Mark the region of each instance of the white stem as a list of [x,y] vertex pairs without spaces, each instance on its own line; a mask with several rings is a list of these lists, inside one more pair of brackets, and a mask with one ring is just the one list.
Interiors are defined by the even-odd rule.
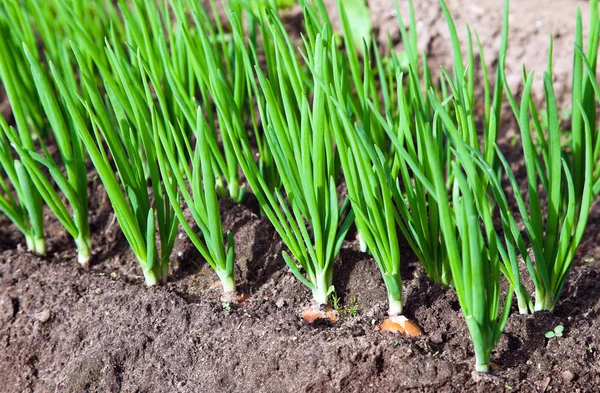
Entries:
[[527,315],[529,312],[529,308],[527,303],[527,299],[521,291],[517,291],[517,297],[519,312],[522,315]]
[[326,276],[328,275],[324,272],[317,276],[317,283],[316,287],[312,290],[313,294],[313,299],[320,305],[328,305],[328,293],[330,285],[327,281]]
[[145,271],[144,274],[145,282],[148,287],[154,286],[158,284],[159,283],[159,279],[154,271]]
[[545,299],[545,295],[544,292],[539,289],[536,289],[536,293],[535,300],[536,298],[534,309],[534,311],[542,311],[544,308]]
[[31,251],[35,254],[41,256],[45,256],[46,254],[46,243],[45,238],[41,237],[43,238],[37,238],[33,239],[33,247]]
[[34,248],[34,242],[32,237],[28,235],[25,235],[25,239],[26,243],[27,251],[32,252],[33,252]]
[[391,296],[388,296],[389,307],[388,314],[389,316],[402,315],[403,311],[403,309],[402,300]]
[[88,267],[91,256],[91,248],[89,243],[89,239],[85,239],[81,237],[74,240],[77,246],[78,254],[78,263],[83,266]]
[[368,247],[363,237],[359,231],[357,235],[357,236],[359,243],[359,250],[362,252],[366,252],[368,251]]
[[236,284],[234,278],[231,276],[227,276],[229,277],[221,278],[222,285],[224,294],[225,293],[235,293],[236,291]]

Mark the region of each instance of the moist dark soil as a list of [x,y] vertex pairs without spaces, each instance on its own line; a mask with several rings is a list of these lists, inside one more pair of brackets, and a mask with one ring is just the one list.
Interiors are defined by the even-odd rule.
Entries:
[[[593,209],[586,234],[556,312],[519,316],[514,305],[506,330],[492,356],[496,366],[489,375],[473,374],[474,353],[454,291],[431,283],[411,253],[402,254],[406,315],[423,329],[425,335],[414,339],[377,331],[386,311],[386,291],[373,258],[358,251],[358,244],[350,233],[335,265],[334,282],[343,316],[337,324],[307,325],[298,314],[310,301],[309,291],[290,274],[281,256],[283,245],[270,224],[258,215],[256,203],[250,200],[242,205],[221,201],[225,229],[235,233],[240,289],[251,299],[242,306],[221,304],[215,275],[182,232],[175,246],[170,283],[161,287],[146,289],[138,265],[120,229],[101,185],[91,173],[89,185],[94,256],[90,270],[79,269],[72,241],[49,211],[47,215],[48,256],[40,259],[25,252],[22,237],[6,218],[0,217],[0,389],[4,392],[514,392],[600,392],[600,250],[600,206]],[[525,0],[514,2],[511,17],[515,73],[519,78],[518,63],[531,60],[543,68],[549,30],[561,32],[555,44],[557,76],[569,67],[575,5],[586,6],[586,2],[567,0],[543,2]],[[479,30],[491,63],[500,27],[501,1],[448,1],[460,27],[466,20]],[[433,60],[451,66],[444,22],[434,1],[417,2],[417,16],[423,23],[419,33]],[[391,0],[370,0],[380,37],[397,35]],[[548,339],[543,334],[560,324],[565,326],[564,337]],[[507,124],[504,137],[512,131]]]

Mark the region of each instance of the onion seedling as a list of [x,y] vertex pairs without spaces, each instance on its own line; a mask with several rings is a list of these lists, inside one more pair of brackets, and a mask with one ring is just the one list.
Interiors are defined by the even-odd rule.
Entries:
[[[28,172],[33,183],[47,205],[57,217],[59,221],[75,240],[78,254],[77,261],[84,266],[88,265],[91,255],[90,232],[88,218],[87,172],[84,149],[77,135],[64,116],[65,111],[61,103],[56,97],[56,89],[49,76],[25,45],[23,49],[31,69],[31,74],[60,155],[61,160],[64,165],[65,173],[50,154],[44,143],[40,141],[45,154],[39,154],[21,144],[19,136],[15,133],[10,134],[12,144]],[[76,85],[76,73],[72,71],[65,77],[69,86]],[[64,201],[55,186],[64,194]],[[42,169],[41,165],[48,170],[49,176]],[[68,62],[67,57],[63,56],[62,62]],[[54,66],[50,62],[50,68],[55,72]]]
[[[214,172],[221,167],[217,164],[225,160],[218,147],[214,125],[209,126],[207,120],[213,123],[213,116],[206,116],[199,107],[195,113],[196,123],[192,134],[196,140],[196,146],[192,150],[192,140],[187,129],[189,114],[194,105],[193,99],[185,101],[185,86],[194,91],[194,71],[204,73],[204,65],[213,66],[206,73],[216,73],[221,63],[217,66],[216,49],[212,47],[208,34],[213,38],[217,36],[215,32],[207,33],[203,30],[211,23],[200,4],[192,10],[197,25],[195,37],[207,52],[188,52],[187,57],[182,59],[175,56],[176,51],[186,47],[190,49],[192,33],[182,1],[170,3],[178,17],[177,25],[173,25],[166,2],[163,12],[155,12],[154,7],[147,2],[142,5],[136,3],[131,14],[126,15],[126,26],[131,35],[131,41],[141,46],[139,57],[149,61],[140,63],[144,74],[153,86],[160,110],[152,113],[153,141],[156,145],[156,157],[162,178],[174,184],[163,188],[176,216],[190,239],[210,266],[215,270],[221,282],[227,300],[235,300],[236,287],[234,276],[234,240],[231,233],[227,233],[227,247],[225,247],[220,214],[217,199],[217,180],[223,178]],[[243,198],[243,192],[238,189],[237,161],[228,156],[226,160],[234,166],[227,166],[228,178],[229,195],[235,199]],[[201,234],[195,232],[186,220],[181,206],[182,198]],[[211,59],[202,64],[197,63],[196,56],[204,56]],[[158,51],[150,43],[150,36],[162,37],[154,41]],[[147,100],[151,100],[149,85],[145,83]],[[209,98],[204,83],[201,88],[203,97]],[[212,113],[211,103],[205,102],[204,108]],[[147,18],[150,22],[149,28],[144,25]],[[169,84],[160,83],[165,79],[169,80]],[[174,89],[177,97],[172,97]],[[217,21],[221,35],[222,29]],[[180,110],[185,112],[180,116]]]
[[[509,99],[518,118],[527,175],[528,206],[506,159],[498,149],[498,154],[510,181],[525,228],[528,239],[532,245],[535,262],[535,267],[528,253],[524,251],[522,256],[535,286],[535,302],[534,311],[547,310],[552,311],[558,301],[567,275],[584,232],[593,200],[592,181],[592,173],[595,163],[592,157],[592,128],[581,101],[575,110],[581,114],[585,123],[585,136],[584,140],[582,188],[578,193],[574,179],[576,171],[575,164],[575,148],[572,152],[572,160],[567,161],[568,157],[561,149],[558,110],[553,86],[550,60],[548,70],[544,75],[544,81],[548,127],[546,135],[538,117],[538,112],[531,96],[533,74],[527,75],[520,108],[508,90]],[[547,208],[543,209],[541,189],[547,195],[546,202]],[[534,134],[541,151],[541,158],[534,144]],[[543,220],[543,213],[547,209],[547,218]]]
[[[161,178],[153,134],[153,124],[152,115],[155,109],[149,85],[144,76],[141,59],[132,54],[133,63],[120,56],[108,44],[106,48],[111,66],[118,79],[106,79],[104,87],[109,100],[105,103],[94,80],[89,66],[77,48],[73,48],[77,58],[86,99],[67,89],[60,75],[54,75],[61,98],[65,101],[71,121],[83,143],[104,185],[122,230],[141,266],[147,286],[151,286],[167,280],[169,261],[177,231],[178,221],[169,202],[165,197],[167,186],[174,190],[177,184],[168,178]],[[79,109],[78,102],[83,102],[91,124],[87,122]],[[113,172],[112,161],[116,168],[119,177]],[[150,203],[153,198],[155,207]],[[110,154],[105,150],[106,144]],[[157,234],[160,246],[157,245]]]
[[[207,12],[199,2],[192,4],[191,9],[184,8],[185,1],[165,2],[161,13],[149,2],[134,5],[132,13],[126,15],[126,26],[133,42],[141,47],[141,57],[147,61],[144,70],[154,86],[162,86],[154,91],[160,105],[161,116],[155,114],[153,119],[154,139],[157,143],[157,158],[163,178],[170,178],[176,187],[164,187],[173,209],[189,238],[216,273],[221,281],[226,298],[230,300],[235,299],[236,287],[234,276],[235,249],[232,233],[227,233],[227,248],[224,243],[221,218],[217,200],[217,189],[221,196],[226,195],[239,202],[245,197],[245,188],[239,185],[238,163],[226,137],[222,139],[223,151],[219,148],[211,95],[208,89],[209,77],[222,69],[228,73],[231,66],[229,43],[212,0],[210,4],[213,13],[214,25]],[[182,199],[199,228],[200,236],[195,232],[185,219],[181,205]],[[202,99],[201,109],[197,108],[196,98],[197,88]],[[224,192],[222,179],[226,179],[228,193]],[[191,136],[195,136],[196,145],[193,150]],[[176,18],[171,19],[170,6]],[[193,126],[191,135],[188,128]]]
[[[341,161],[349,197],[355,217],[355,223],[381,271],[388,294],[389,316],[401,315],[403,310],[402,283],[400,272],[400,259],[399,240],[396,230],[396,214],[392,188],[395,184],[389,175],[390,171],[388,163],[380,149],[369,140],[361,126],[357,125],[355,129],[345,111],[342,107],[332,108],[338,112],[330,115],[340,124],[333,124],[336,145]],[[338,121],[335,116],[340,116]]]
[[497,253],[489,245],[495,241],[479,228],[482,222],[476,207],[477,190],[468,181],[463,171],[458,165],[453,163],[454,183],[451,206],[446,193],[445,185],[441,176],[436,176],[435,184],[442,212],[441,217],[443,238],[446,245],[453,278],[453,283],[473,342],[476,359],[475,370],[481,372],[487,372],[489,368],[490,354],[500,338],[508,319],[514,289],[510,286],[501,308],[500,272]]
[[[190,140],[184,132],[175,133],[174,126],[167,124],[168,130],[159,123],[154,128],[154,139],[157,143],[157,157],[163,177],[173,177],[178,185],[179,192],[171,188],[165,188],[172,206],[184,229],[190,239],[210,266],[215,270],[222,284],[226,300],[235,300],[236,286],[234,275],[235,252],[233,235],[228,231],[227,236],[227,246],[225,248],[221,217],[219,210],[212,162],[206,134],[210,132],[202,113],[199,109],[197,113],[196,147],[192,150]],[[201,236],[197,234],[187,222],[181,207],[181,196],[199,229]],[[191,166],[184,165],[182,174],[178,157],[191,157]],[[175,147],[171,145],[175,140]]]
[[[394,194],[398,193],[397,184],[392,177],[389,162],[379,147],[372,142],[364,131],[362,125],[353,126],[344,107],[338,104],[338,100],[344,100],[340,83],[335,83],[337,87],[337,99],[331,97],[336,103],[337,108],[331,105],[335,140],[344,173],[349,197],[355,217],[355,224],[372,254],[381,272],[388,293],[389,317],[382,325],[382,330],[398,331],[408,336],[417,336],[422,333],[417,326],[402,316],[403,311],[402,280],[400,272],[400,257],[399,240],[397,232],[397,220],[399,225],[403,225],[396,210]],[[338,81],[342,80],[334,77]]]
[[[428,159],[433,176],[433,186],[440,212],[441,230],[456,292],[472,338],[476,357],[476,371],[487,372],[489,367],[490,354],[500,338],[509,315],[514,290],[511,283],[501,308],[501,279],[502,263],[505,253],[491,218],[493,206],[486,196],[490,181],[495,178],[494,173],[484,156],[465,142],[442,104],[430,92],[430,99],[436,110],[434,118],[434,133],[423,135],[426,150],[436,151],[436,134],[444,129],[450,140],[455,159],[450,160],[451,164],[449,175],[452,183],[449,197],[442,164],[438,154],[429,154]],[[487,166],[488,170],[480,170],[481,166]],[[421,175],[414,180],[419,181]],[[424,183],[424,187],[431,187]]]
[[[4,126],[4,133],[10,140],[20,159],[19,166],[25,168],[32,183],[27,198],[31,201],[25,204],[33,221],[37,221],[36,231],[41,233],[41,207],[42,198],[77,243],[79,262],[84,265],[90,260],[90,238],[87,214],[87,183],[83,149],[79,139],[64,115],[65,111],[62,101],[55,98],[57,88],[52,84],[46,58],[55,60],[70,90],[78,90],[77,75],[72,68],[76,60],[67,50],[69,37],[73,37],[80,42],[85,41],[72,26],[85,26],[86,35],[96,38],[95,43],[101,43],[109,25],[116,30],[121,23],[111,3],[99,7],[91,2],[64,1],[39,3],[31,0],[20,1],[6,0],[0,13],[0,24],[13,27],[6,36],[8,40],[2,43],[0,52],[4,66],[0,76],[13,100],[12,107],[18,133]],[[49,136],[50,130],[57,147],[60,158],[58,162],[47,151],[43,140]],[[43,235],[36,236],[38,246],[28,233],[26,237],[30,248],[38,248],[43,255],[45,249]],[[33,141],[32,135],[38,136],[42,154],[37,154]],[[23,178],[21,187],[15,186],[18,195],[28,181]],[[44,46],[45,57],[36,48]],[[63,193],[64,201],[59,192]]]
[[[284,252],[284,258],[294,276],[311,289],[315,303],[325,306],[332,291],[333,264],[353,219],[353,213],[347,214],[348,200],[339,205],[336,184],[337,177],[336,156],[330,132],[332,121],[328,113],[328,101],[326,93],[319,80],[326,82],[331,76],[332,70],[327,59],[327,50],[333,39],[330,26],[326,25],[319,34],[305,41],[306,57],[314,66],[314,96],[311,105],[306,94],[299,63],[288,36],[279,20],[272,13],[269,22],[274,38],[277,63],[277,80],[268,80],[261,70],[257,69],[261,93],[266,103],[266,117],[262,119],[265,129],[265,136],[280,174],[285,197],[277,190],[272,190],[265,181],[255,160],[239,111],[232,98],[225,90],[214,98],[219,112],[235,114],[226,119],[220,126],[228,129],[226,134],[232,136],[232,143],[245,175],[265,214],[275,227],[294,259]],[[276,100],[276,94],[280,94],[283,100]],[[311,48],[309,40],[316,44]]]
[[4,213],[15,225],[25,237],[27,249],[35,253],[39,253],[43,254],[45,247],[43,228],[43,217],[37,207],[38,201],[33,196],[33,185],[29,176],[26,170],[20,161],[13,159],[11,146],[6,136],[9,131],[9,127],[5,119],[0,114],[0,212]]
[[[397,98],[400,114],[397,120],[390,118],[385,119],[374,105],[371,105],[373,116],[383,127],[393,147],[394,155],[390,171],[396,184],[392,189],[397,213],[397,221],[402,233],[432,281],[447,285],[453,282],[441,237],[440,208],[437,201],[424,185],[433,181],[434,169],[430,166],[429,155],[436,154],[439,160],[443,160],[448,153],[447,146],[440,133],[436,134],[436,150],[427,150],[423,135],[434,135],[433,122],[428,110],[428,106],[420,92],[418,79],[411,68],[407,82],[408,87],[405,91],[402,73],[397,73]],[[417,176],[422,176],[419,182],[412,180]],[[413,93],[415,98],[411,103],[410,97]]]
[[[8,135],[14,133],[1,115],[2,121],[0,133],[4,134],[2,138],[2,159],[0,171],[5,173],[6,178],[2,178],[2,195],[1,209],[15,224],[24,234],[28,250],[35,254],[46,255],[46,245],[43,226],[43,201],[22,163],[12,159],[12,153],[8,146]],[[2,39],[0,43],[0,81],[3,85],[13,113],[16,130],[21,145],[28,149],[34,149],[32,129],[37,130],[33,125],[39,122],[34,120],[39,114],[39,102],[31,94],[31,82],[23,71],[28,69],[22,52],[12,40]],[[17,22],[11,19],[10,9],[19,10],[18,5],[6,3],[0,15],[0,32],[3,37],[10,37],[12,31],[16,33],[22,30],[10,28]],[[11,194],[7,181],[11,183],[16,195]],[[16,13],[17,17],[23,14]]]

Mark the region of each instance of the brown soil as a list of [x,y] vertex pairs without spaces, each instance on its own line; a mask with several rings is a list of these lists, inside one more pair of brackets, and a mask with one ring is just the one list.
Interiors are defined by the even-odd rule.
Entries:
[[[508,52],[506,61],[508,82],[513,91],[519,88],[522,81],[522,65],[536,73],[535,90],[543,94],[542,76],[547,67],[548,50],[551,35],[554,43],[554,80],[556,92],[559,102],[566,104],[570,101],[570,90],[573,47],[577,7],[581,7],[584,33],[588,31],[589,7],[587,0],[563,0],[551,1],[525,0],[513,0],[510,5],[509,22],[510,27]],[[478,34],[483,46],[486,63],[492,70],[497,63],[497,52],[500,42],[504,1],[500,0],[447,0],[448,7],[453,17],[463,47],[466,52],[467,29],[465,25],[468,24],[473,32]],[[451,70],[452,64],[452,47],[450,43],[450,35],[442,12],[437,0],[413,1],[418,25],[417,30],[420,49],[426,51],[434,71],[441,66]],[[380,43],[387,43],[387,36],[391,37],[397,48],[401,50],[400,34],[392,0],[369,0],[372,9],[378,20],[374,25],[378,32]],[[408,24],[408,2],[399,0],[400,13]]]
[[[308,326],[298,315],[309,302],[310,294],[288,271],[281,257],[282,243],[268,222],[258,217],[255,202],[239,206],[225,200],[221,205],[225,228],[235,233],[241,289],[251,297],[245,306],[222,307],[218,291],[210,288],[216,277],[182,233],[176,245],[171,281],[165,287],[145,289],[139,268],[119,228],[99,181],[90,182],[91,214],[95,259],[89,272],[76,267],[73,243],[51,214],[47,214],[49,257],[35,258],[24,251],[21,237],[5,218],[0,217],[0,391],[7,392],[384,392],[401,391],[428,392],[600,392],[600,275],[597,262],[585,263],[590,257],[600,261],[600,207],[593,210],[586,236],[555,314],[539,313],[525,318],[513,312],[504,335],[492,356],[500,368],[487,376],[473,375],[473,351],[456,297],[452,291],[432,284],[411,253],[403,254],[406,313],[425,333],[416,340],[379,332],[376,327],[386,315],[386,292],[378,270],[370,257],[357,251],[356,240],[347,239],[335,268],[335,289],[344,306],[356,295],[359,315],[343,317],[336,325]],[[555,42],[557,78],[569,68],[574,7],[587,2],[562,0],[540,6],[536,0],[513,1],[511,59],[519,63],[526,54],[528,65],[544,68],[547,28],[564,34]],[[478,1],[448,1],[459,25],[467,21],[477,28],[491,57],[499,29],[501,7],[496,0]],[[417,2],[417,13],[423,21],[422,41],[437,63],[450,65],[445,26],[434,0]],[[393,23],[391,0],[371,0],[380,37],[398,30]],[[543,334],[559,324],[565,325],[565,337],[547,340]],[[538,30],[534,29],[536,19],[545,21]]]

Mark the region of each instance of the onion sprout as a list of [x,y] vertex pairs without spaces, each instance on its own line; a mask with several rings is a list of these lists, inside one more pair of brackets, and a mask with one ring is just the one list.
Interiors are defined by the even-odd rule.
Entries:
[[[215,185],[215,180],[209,147],[207,141],[208,125],[199,109],[197,115],[196,147],[192,152],[190,141],[184,132],[175,135],[175,128],[169,124],[167,129],[159,124],[155,128],[154,140],[158,142],[157,147],[157,158],[164,177],[173,176],[179,187],[179,192],[170,188],[165,188],[173,208],[186,233],[208,263],[216,272],[222,284],[225,296],[229,298],[235,298],[236,286],[234,278],[234,270],[235,256],[233,235],[228,231],[227,236],[227,248],[224,244],[221,218],[219,210]],[[181,196],[200,230],[202,237],[198,236],[187,222],[181,207]],[[181,174],[178,157],[192,157],[191,168],[187,164]],[[174,140],[176,148],[171,145]]]
[[[16,132],[12,132],[8,124],[2,116],[0,145],[2,158],[0,172],[2,187],[2,195],[0,199],[0,208],[17,226],[25,236],[27,249],[35,254],[46,255],[46,245],[43,226],[43,200],[34,185],[22,162],[13,160],[8,136],[12,134],[18,134],[19,143],[25,148],[34,150],[32,130],[40,130],[33,124],[39,124],[39,100],[35,100],[32,83],[27,73],[23,74],[28,68],[19,44],[10,39],[1,39],[0,44],[0,81],[3,85],[10,103],[15,122]],[[26,39],[31,37],[32,32],[27,30],[10,28],[16,25],[24,16],[18,4],[13,1],[6,5],[4,12],[0,13],[0,32],[3,37],[11,38],[11,32],[19,34],[18,39]],[[13,195],[8,182],[12,185],[15,191]]]
[[[152,97],[147,80],[143,76],[143,65],[138,56],[132,55],[133,63],[128,63],[128,59],[119,56],[108,44],[106,48],[110,64],[119,79],[107,79],[104,86],[109,97],[106,106],[92,75],[89,66],[84,62],[78,49],[74,47],[86,93],[87,101],[68,90],[59,75],[54,75],[62,98],[66,103],[73,124],[102,180],[120,225],[140,264],[148,287],[167,280],[169,260],[176,236],[178,223],[170,203],[165,197],[167,187],[173,189],[177,185],[166,177],[161,179],[153,137],[153,114]],[[80,101],[84,103],[91,125],[85,121],[76,104]],[[113,159],[119,177],[115,175],[111,163]],[[130,70],[133,65],[138,71],[138,76]],[[108,146],[111,155],[104,149],[104,143]],[[154,209],[151,204],[151,194],[154,201]],[[146,185],[150,178],[150,190]],[[156,243],[157,234],[160,246]]]
[[[266,115],[263,119],[266,139],[280,175],[285,197],[277,190],[270,189],[257,166],[239,111],[229,94],[219,94],[216,99],[218,110],[224,113],[237,112],[220,125],[227,128],[227,135],[233,136],[232,143],[245,175],[265,214],[274,226],[293,256],[294,261],[285,251],[283,255],[292,273],[312,291],[314,301],[318,304],[327,304],[332,290],[333,264],[347,232],[353,220],[353,214],[347,214],[348,201],[338,204],[336,181],[337,177],[335,161],[336,153],[332,146],[330,131],[332,124],[328,112],[326,91],[319,82],[328,80],[332,71],[327,60],[327,50],[334,40],[329,25],[324,25],[320,33],[303,41],[307,59],[314,66],[314,98],[310,106],[302,80],[303,75],[291,44],[281,22],[271,13],[268,24],[274,37],[277,65],[277,85],[272,79],[268,80],[260,69],[256,70],[259,79],[260,91],[266,103]],[[275,99],[280,94],[281,100]]]

